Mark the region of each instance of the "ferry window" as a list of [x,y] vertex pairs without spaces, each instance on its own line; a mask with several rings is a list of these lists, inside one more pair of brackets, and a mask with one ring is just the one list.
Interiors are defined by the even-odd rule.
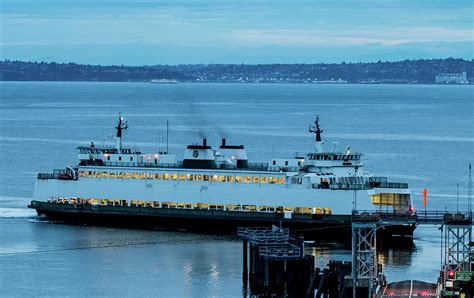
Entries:
[[88,177],[92,176],[92,171],[87,171],[86,173],[86,177]]
[[145,179],[146,177],[146,173],[141,172],[140,174],[139,172],[139,178],[141,179]]
[[153,179],[154,175],[153,173],[147,173],[147,179]]
[[160,173],[155,173],[155,179],[162,179],[162,174]]
[[235,180],[237,183],[241,183],[242,181],[242,177],[240,176],[235,176]]
[[195,181],[202,181],[202,175],[195,175]]
[[288,161],[285,161],[285,166],[288,166]]
[[178,179],[178,175],[175,173],[171,175],[171,179],[173,180],[177,180]]
[[279,177],[278,180],[278,184],[284,184],[285,182],[285,178],[283,177]]
[[226,181],[226,177],[224,176],[219,176],[219,181],[221,182],[225,182]]
[[187,174],[186,176],[186,180],[192,181],[193,179],[193,175],[191,174]]
[[133,157],[130,157],[130,161],[133,161]]
[[216,175],[212,175],[211,177],[211,181],[214,182],[216,182],[218,178],[218,176]]
[[84,176],[84,171],[79,171],[79,177],[84,177],[85,175]]
[[227,181],[230,182],[234,182],[234,176],[227,176]]
[[274,165],[276,165],[276,161],[274,159],[273,164]]
[[154,160],[154,163],[157,163],[158,159],[156,157]]
[[118,160],[121,161],[122,159],[121,155],[120,157],[119,155]]
[[203,181],[209,181],[209,175],[203,175]]
[[179,174],[179,180],[185,180],[186,176],[185,178],[185,174]]
[[252,179],[252,183],[259,183],[259,177],[257,176],[253,176]]
[[125,178],[131,178],[131,174],[128,172],[125,173]]
[[167,172],[166,174],[163,174],[163,179],[165,180],[169,180],[170,176]]
[[111,178],[115,178],[115,173],[113,172],[109,172],[109,177]]
[[266,176],[262,176],[261,178],[260,176],[260,183],[268,183],[268,178]]
[[276,178],[274,177],[269,177],[269,183],[271,184],[275,184],[276,182]]
[[244,176],[244,183],[250,183],[250,176]]
[[94,177],[99,177],[100,176],[100,172],[96,171],[94,171]]
[[131,177],[135,179],[138,177],[137,173],[136,172],[132,172],[132,173]]
[[123,178],[123,176],[122,172],[118,172],[116,177],[119,178]]

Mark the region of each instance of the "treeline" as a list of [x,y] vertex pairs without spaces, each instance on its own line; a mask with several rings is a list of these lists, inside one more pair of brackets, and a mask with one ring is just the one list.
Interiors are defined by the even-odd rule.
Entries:
[[393,83],[420,84],[430,84],[435,82],[435,76],[440,73],[457,73],[466,71],[470,79],[474,73],[474,60],[448,58],[446,59],[430,59],[408,60],[393,62],[356,63],[312,64],[261,64],[257,65],[239,64],[195,64],[191,65],[113,66],[87,65],[72,63],[63,63],[29,62],[5,60],[0,62],[0,80],[7,81],[114,81],[118,82],[131,81],[149,81],[155,79],[166,79],[184,82],[262,82],[285,83]]
[[166,70],[162,67],[158,66],[112,66],[90,65],[71,63],[63,63],[29,62],[4,60],[0,62],[0,80],[7,81],[91,81],[114,82],[139,81],[148,81],[154,79],[172,79],[180,81],[185,81],[194,80],[194,78],[175,70]]

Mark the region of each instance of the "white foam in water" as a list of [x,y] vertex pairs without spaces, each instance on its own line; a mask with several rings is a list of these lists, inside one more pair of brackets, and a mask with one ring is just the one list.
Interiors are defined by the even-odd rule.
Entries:
[[0,218],[13,218],[32,217],[36,215],[36,214],[35,210],[31,209],[23,208],[0,208]]

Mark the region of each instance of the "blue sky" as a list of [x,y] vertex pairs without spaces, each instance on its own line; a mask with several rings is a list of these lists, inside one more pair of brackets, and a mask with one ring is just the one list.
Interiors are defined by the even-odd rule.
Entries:
[[290,63],[347,62],[456,57],[473,59],[473,1],[380,1],[370,0],[361,1],[243,0],[239,1],[161,0],[123,0],[119,1],[103,0],[0,0],[1,5],[0,54],[2,59],[36,60],[98,64],[123,64],[130,65],[198,63]]

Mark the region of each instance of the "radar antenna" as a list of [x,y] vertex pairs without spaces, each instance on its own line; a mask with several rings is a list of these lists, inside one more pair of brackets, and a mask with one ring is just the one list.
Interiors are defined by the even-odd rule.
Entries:
[[116,127],[115,128],[117,129],[117,133],[116,138],[117,136],[117,142],[118,150],[121,151],[122,147],[122,131],[128,129],[128,121],[122,121],[124,120],[120,112],[119,114],[119,121]]

